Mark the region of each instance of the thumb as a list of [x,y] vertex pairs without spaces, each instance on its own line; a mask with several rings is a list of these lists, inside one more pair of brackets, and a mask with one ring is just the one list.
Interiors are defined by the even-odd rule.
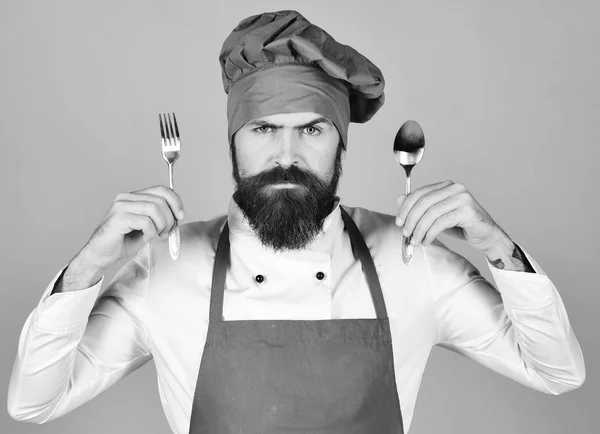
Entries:
[[400,210],[401,206],[406,198],[406,194],[402,194],[398,196],[396,202],[399,207],[396,218],[395,222],[397,226],[401,226],[405,223],[400,218]]
[[406,195],[405,194],[401,194],[397,197],[396,201],[397,205],[400,206],[401,206],[405,199],[406,199]]

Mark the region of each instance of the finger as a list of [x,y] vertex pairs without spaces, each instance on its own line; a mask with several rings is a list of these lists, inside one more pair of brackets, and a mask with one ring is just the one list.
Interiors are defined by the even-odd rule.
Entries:
[[162,185],[157,185],[159,186],[151,187],[150,193],[156,194],[165,198],[175,217],[179,220],[185,219],[185,212],[182,199],[180,195],[172,189],[166,186]]
[[461,202],[452,197],[438,203],[427,210],[417,224],[411,235],[411,244],[416,247],[424,238],[430,230],[433,225],[438,221],[442,222],[446,221],[444,216],[454,212],[460,207],[460,203]]
[[430,228],[427,232],[423,240],[422,245],[424,246],[428,245],[434,241],[440,234],[448,229],[458,227],[464,219],[462,215],[460,209],[456,209],[449,213],[445,214],[441,216],[432,224]]
[[162,185],[157,185],[138,191],[131,193],[142,194],[149,194],[159,196],[164,198],[167,202],[174,216],[179,220],[185,219],[185,212],[182,200],[178,193],[166,186]]
[[424,196],[434,191],[442,189],[450,186],[454,184],[452,181],[445,181],[421,187],[409,194],[406,198],[402,203],[400,207],[399,211],[397,215],[397,219],[400,225],[403,225],[408,215],[415,204],[417,202]]
[[[406,194],[402,194],[397,197],[396,202],[399,207],[401,207],[402,204],[406,198]],[[402,226],[402,222],[400,219],[399,215],[397,215],[395,222],[397,226]]]
[[[171,219],[175,219],[177,210],[173,210],[168,200],[165,196],[159,194],[149,193],[145,193],[133,192],[131,193],[123,193],[118,196],[119,199],[127,201],[145,201],[154,202],[162,207],[167,218],[170,214]],[[172,189],[170,193],[174,193]]]
[[404,231],[405,236],[411,236],[411,235],[419,222],[428,210],[436,205],[436,204],[446,200],[451,197],[455,197],[455,194],[458,189],[454,186],[457,184],[453,184],[429,192],[421,196],[412,207],[405,218]]
[[125,213],[131,213],[145,215],[149,216],[153,221],[158,231],[159,236],[168,231],[174,225],[175,219],[165,200],[158,196],[126,193],[120,197],[118,201],[113,206],[116,212]]
[[145,242],[148,242],[156,236],[158,232],[156,228],[152,219],[147,215],[143,215],[131,213],[127,213],[123,215],[123,220],[127,225],[130,230],[128,232],[135,230],[140,230],[143,234],[143,238]]

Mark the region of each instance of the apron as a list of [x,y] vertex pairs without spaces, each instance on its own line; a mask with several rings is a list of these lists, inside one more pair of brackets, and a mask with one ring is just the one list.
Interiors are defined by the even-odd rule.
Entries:
[[219,238],[213,272],[208,331],[195,390],[189,434],[403,434],[403,424],[395,378],[390,327],[380,284],[372,257],[357,227],[345,210],[341,208],[342,216],[351,241],[354,256],[360,260],[373,299],[377,319],[301,320],[223,320],[223,306],[226,272],[230,262],[229,228],[226,222]]

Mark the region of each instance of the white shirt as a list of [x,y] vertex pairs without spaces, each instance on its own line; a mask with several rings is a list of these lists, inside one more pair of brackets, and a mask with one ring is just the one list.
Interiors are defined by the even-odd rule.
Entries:
[[[232,199],[228,213],[209,221],[181,225],[182,250],[178,261],[171,260],[166,240],[154,239],[120,270],[110,284],[101,291],[104,279],[88,289],[50,295],[64,268],[58,272],[25,322],[9,387],[8,409],[15,419],[41,423],[52,420],[81,405],[154,357],[160,397],[170,427],[176,434],[188,433],[196,381],[207,331],[212,270],[218,237],[227,217],[230,227],[231,267],[227,274],[224,307],[224,320],[263,319],[302,319],[375,318],[375,311],[360,263],[354,258],[338,205],[325,221],[323,232],[304,250],[291,253],[276,253],[263,247]],[[488,262],[497,290],[465,259],[438,242],[416,248],[412,263],[406,267],[401,260],[401,230],[394,223],[395,217],[363,209],[345,207],[365,238],[377,269],[391,325],[396,382],[406,433],[411,425],[418,390],[432,346],[441,345],[540,392],[559,394],[579,387],[585,379],[584,360],[559,293],[539,265],[523,250],[536,273],[530,273],[497,269]],[[266,278],[261,285],[254,280],[259,273]],[[315,277],[319,270],[326,275],[322,281]]]

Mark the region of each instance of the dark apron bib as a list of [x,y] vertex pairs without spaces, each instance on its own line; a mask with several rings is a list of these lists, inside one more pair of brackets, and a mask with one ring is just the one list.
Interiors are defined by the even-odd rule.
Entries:
[[354,256],[360,260],[372,297],[377,315],[376,319],[303,320],[251,320],[223,321],[223,304],[226,272],[230,262],[229,228],[226,222],[219,239],[213,273],[208,331],[195,390],[189,434],[403,434],[403,425],[395,378],[390,328],[379,280],[371,255],[357,227],[345,210],[341,208],[343,220],[350,237]]

